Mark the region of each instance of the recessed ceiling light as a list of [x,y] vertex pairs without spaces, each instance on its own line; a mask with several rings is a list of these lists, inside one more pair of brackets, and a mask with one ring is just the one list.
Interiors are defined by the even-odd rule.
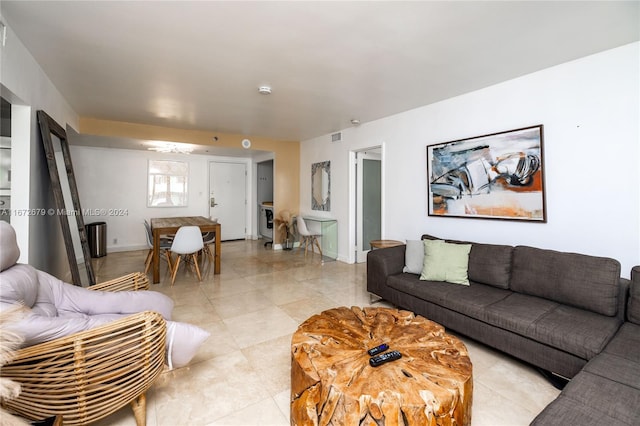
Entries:
[[356,126],[359,125],[360,125],[360,120],[356,119],[352,119],[350,120],[352,124]]
[[267,86],[260,86],[258,90],[260,94],[267,95],[271,94],[272,90],[271,87]]

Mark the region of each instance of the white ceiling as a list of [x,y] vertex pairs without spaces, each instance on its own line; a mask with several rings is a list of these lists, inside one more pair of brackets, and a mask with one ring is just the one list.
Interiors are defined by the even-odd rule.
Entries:
[[[461,94],[640,39],[640,2],[549,1],[515,2],[238,2],[80,1],[2,1],[0,11],[7,22],[79,116],[219,132],[270,137],[285,140],[302,140],[348,128],[353,117],[363,123]],[[261,85],[271,85],[273,92],[269,97],[257,93]]]

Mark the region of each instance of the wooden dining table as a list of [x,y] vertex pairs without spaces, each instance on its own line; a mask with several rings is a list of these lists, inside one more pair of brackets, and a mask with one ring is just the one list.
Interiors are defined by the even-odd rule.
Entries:
[[160,260],[160,239],[162,235],[166,235],[175,234],[181,226],[199,226],[202,232],[213,232],[215,236],[214,274],[220,274],[220,266],[221,244],[220,238],[221,234],[221,225],[217,222],[201,216],[194,216],[190,217],[177,217],[155,218],[151,218],[151,226],[153,237],[153,284],[160,282],[159,268]]

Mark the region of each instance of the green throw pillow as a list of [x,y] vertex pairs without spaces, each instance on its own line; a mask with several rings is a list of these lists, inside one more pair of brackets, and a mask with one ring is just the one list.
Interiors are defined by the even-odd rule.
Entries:
[[425,254],[422,273],[419,280],[438,281],[443,281],[456,284],[469,285],[468,274],[468,263],[471,244],[455,244],[447,243],[441,240],[424,240]]

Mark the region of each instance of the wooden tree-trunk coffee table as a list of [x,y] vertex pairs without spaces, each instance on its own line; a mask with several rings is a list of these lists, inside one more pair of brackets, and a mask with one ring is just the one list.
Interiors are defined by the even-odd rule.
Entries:
[[[306,320],[293,335],[291,366],[291,425],[371,425],[471,425],[472,365],[465,346],[457,337],[446,334],[442,326],[408,311],[386,308],[341,307],[325,311]],[[398,350],[403,357],[374,368],[370,366],[367,350],[386,342],[392,350]]]

